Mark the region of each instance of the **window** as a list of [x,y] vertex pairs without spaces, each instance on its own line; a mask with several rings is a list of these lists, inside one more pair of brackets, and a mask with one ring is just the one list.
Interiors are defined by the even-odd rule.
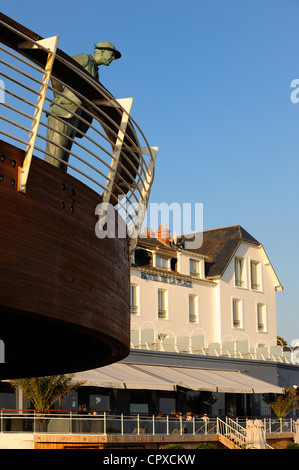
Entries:
[[131,314],[135,314],[135,315],[139,313],[138,303],[137,294],[137,290],[138,286],[133,284],[132,283],[130,290],[130,308]]
[[197,313],[196,302],[197,296],[193,295],[189,295],[189,322],[197,322]]
[[90,408],[92,408],[96,411],[110,411],[110,396],[107,394],[103,394],[97,393],[99,394],[90,394],[89,397],[89,404]]
[[251,288],[254,290],[261,290],[260,273],[260,266],[258,262],[252,261],[251,262]]
[[156,267],[159,268],[164,269],[168,269],[169,267],[169,262],[168,258],[163,257],[159,256],[156,256]]
[[148,391],[140,390],[131,390],[130,393],[130,413],[134,413],[138,414],[140,413],[144,413],[148,414],[150,412],[149,407],[149,403],[150,401]]
[[233,299],[233,326],[234,328],[238,328],[242,327],[242,301],[237,299]]
[[2,383],[1,381],[0,386],[0,407],[4,409],[15,409],[16,407],[16,398],[15,391],[11,386],[9,383]]
[[235,285],[239,287],[245,287],[245,274],[244,263],[244,259],[240,258],[235,258]]
[[191,276],[195,276],[199,277],[199,261],[197,260],[190,259],[189,262],[190,274]]
[[176,410],[176,399],[174,393],[170,392],[156,392],[160,394],[159,395],[158,401],[159,405],[159,411],[163,414],[169,414],[174,410]]
[[258,304],[257,307],[257,323],[258,331],[266,331],[266,308],[264,304]]
[[158,318],[162,318],[163,319],[167,318],[166,301],[166,291],[164,290],[159,289],[158,292]]

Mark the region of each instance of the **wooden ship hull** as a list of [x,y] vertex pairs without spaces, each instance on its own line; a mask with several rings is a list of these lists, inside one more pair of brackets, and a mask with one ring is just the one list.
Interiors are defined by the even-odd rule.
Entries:
[[47,375],[91,368],[118,360],[126,356],[129,350],[129,262],[127,238],[97,238],[95,232],[96,218],[94,209],[99,202],[98,194],[73,177],[35,157],[29,176],[27,193],[23,194],[17,190],[18,168],[23,163],[24,152],[13,146],[0,141],[0,218],[1,222],[0,241],[0,303],[1,321],[0,336],[5,345],[5,363],[0,365],[0,377],[4,378]]
[[[136,208],[123,218],[118,206],[120,197],[129,202],[147,205],[154,174],[155,155],[137,125],[129,116],[131,101],[117,99],[73,59],[57,48],[58,36],[46,39],[0,13],[0,35],[3,70],[0,82],[0,120],[0,245],[0,339],[4,349],[4,358],[0,358],[0,379],[43,376],[74,372],[99,367],[123,359],[130,351],[130,255],[134,249],[136,238],[132,237],[132,227],[142,227]],[[66,145],[62,150],[70,155],[64,172],[61,166],[61,160],[48,149],[48,130],[52,130],[48,118],[55,89],[49,85],[59,81],[62,90],[70,88],[79,99],[79,106],[88,122],[87,137],[80,135],[80,144],[74,137],[71,146]],[[115,218],[115,236],[99,236],[96,227],[101,217],[96,209],[103,202],[111,205]],[[57,159],[57,166],[44,160],[47,156]]]

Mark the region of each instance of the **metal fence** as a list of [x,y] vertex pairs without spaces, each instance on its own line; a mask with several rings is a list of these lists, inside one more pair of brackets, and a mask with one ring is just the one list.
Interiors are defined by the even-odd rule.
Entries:
[[[243,434],[246,429],[246,419],[232,419],[228,418],[224,421],[217,418],[213,418],[206,420],[194,417],[189,422],[185,419],[174,419],[168,415],[161,417],[146,415],[124,415],[126,414],[115,415],[107,413],[100,413],[95,415],[74,413],[49,413],[41,414],[34,412],[26,411],[22,412],[18,411],[12,412],[1,410],[0,417],[0,433],[16,432],[27,433],[82,434],[137,435],[147,434],[150,435],[172,435],[176,434],[181,435],[216,434],[223,433],[223,426],[227,425],[231,431],[232,430],[239,434]],[[295,421],[291,419],[280,419],[268,418],[263,420],[266,433],[295,433]]]

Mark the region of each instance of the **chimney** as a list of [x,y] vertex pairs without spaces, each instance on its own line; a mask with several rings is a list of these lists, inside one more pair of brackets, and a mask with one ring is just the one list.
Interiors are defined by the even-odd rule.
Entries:
[[170,245],[170,231],[167,227],[167,225],[164,225],[163,229],[161,224],[160,226],[159,224],[159,228],[156,233],[156,238],[167,245]]
[[151,238],[155,238],[155,232],[153,232],[153,231],[150,227],[149,229],[146,227],[145,226],[144,233],[143,231],[142,236],[148,237]]

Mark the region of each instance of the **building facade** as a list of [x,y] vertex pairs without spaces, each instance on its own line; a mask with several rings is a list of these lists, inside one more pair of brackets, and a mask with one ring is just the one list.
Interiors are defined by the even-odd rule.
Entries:
[[155,234],[150,230],[139,239],[131,267],[131,347],[136,348],[201,354],[222,355],[258,358],[279,357],[283,355],[282,347],[277,344],[275,293],[283,289],[272,265],[262,245],[240,226],[230,227],[203,232],[203,242],[201,247],[195,250],[184,249],[184,239],[176,240],[172,239],[166,226]]
[[[92,408],[99,412],[134,414],[168,414],[174,410],[184,412],[190,411],[197,415],[207,412],[211,416],[244,416],[271,415],[271,410],[263,399],[263,393],[282,393],[285,387],[299,387],[299,366],[293,363],[291,354],[277,344],[275,295],[283,288],[262,245],[240,226],[233,226],[204,232],[201,247],[197,249],[187,249],[183,239],[172,239],[167,228],[161,229],[155,234],[150,230],[138,240],[131,267],[131,352],[127,358],[110,366],[76,374],[77,379],[86,381],[84,386],[69,395],[63,409],[75,411],[83,407]],[[9,385],[2,383],[0,387],[0,403],[3,408],[11,407],[14,400],[18,401],[17,408],[25,408],[30,405],[23,404],[21,395],[15,396]]]

